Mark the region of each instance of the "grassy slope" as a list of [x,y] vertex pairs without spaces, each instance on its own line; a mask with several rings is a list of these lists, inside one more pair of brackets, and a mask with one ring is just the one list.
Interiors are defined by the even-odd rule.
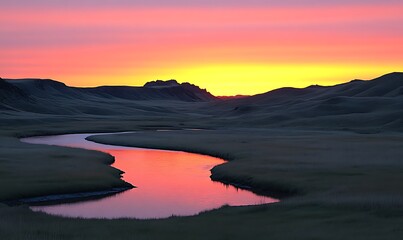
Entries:
[[[25,207],[11,208],[0,204],[0,239],[179,239],[243,239],[248,238],[271,239],[400,239],[403,234],[402,180],[402,136],[389,134],[362,135],[321,132],[316,133],[257,130],[250,129],[231,131],[167,132],[149,132],[139,135],[98,137],[98,140],[142,146],[185,150],[227,157],[234,161],[214,169],[215,177],[223,177],[253,185],[257,190],[297,190],[302,194],[285,200],[281,203],[268,206],[225,208],[192,217],[145,221],[127,220],[84,220],[59,218],[31,212]],[[184,119],[160,119],[152,121],[136,117],[132,119],[75,119],[41,119],[37,121],[21,122],[15,121],[1,129],[0,180],[3,199],[17,193],[27,195],[40,191],[52,193],[67,189],[69,184],[75,190],[89,190],[95,187],[100,188],[118,183],[118,172],[104,164],[111,159],[107,155],[88,151],[46,146],[32,146],[18,142],[17,136],[70,132],[134,130],[148,128],[175,127],[214,127],[210,125],[191,125]],[[81,161],[85,161],[89,171],[94,167],[99,168],[100,174],[87,179]],[[80,171],[68,171],[67,164],[74,170],[79,165]],[[36,169],[35,175],[31,173],[30,168]]]

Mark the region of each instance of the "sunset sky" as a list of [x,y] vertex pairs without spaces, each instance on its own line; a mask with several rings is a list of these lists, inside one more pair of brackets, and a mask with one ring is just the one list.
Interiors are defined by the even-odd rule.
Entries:
[[390,72],[403,70],[403,0],[285,0],[281,1],[267,0],[195,0],[69,0],[40,0],[30,1],[0,1],[0,76],[4,78],[22,78],[26,77],[49,78],[61,81],[72,86],[125,85],[138,86],[155,79],[176,79],[180,82],[191,82],[218,95],[254,94],[285,86],[303,87],[311,84],[330,85],[358,78],[369,79]]

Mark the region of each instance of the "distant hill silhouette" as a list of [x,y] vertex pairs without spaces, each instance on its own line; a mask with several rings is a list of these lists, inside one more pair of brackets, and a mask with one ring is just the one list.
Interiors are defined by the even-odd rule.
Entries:
[[175,80],[173,79],[170,80],[164,81],[163,80],[159,80],[148,82],[144,85],[144,87],[151,88],[160,88],[173,87],[177,87],[181,85]]
[[0,109],[44,114],[67,115],[80,115],[84,114],[97,115],[106,115],[133,114],[151,115],[156,112],[162,114],[173,111],[162,106],[158,107],[159,104],[149,104],[149,102],[162,101],[185,102],[202,102],[216,100],[214,96],[205,90],[193,85],[186,83],[167,86],[163,88],[147,87],[111,86],[105,86],[89,88],[80,88],[67,86],[63,83],[49,79],[5,79],[0,81]]
[[[166,81],[152,82],[148,83],[143,87],[115,86],[105,86],[90,88],[83,88],[69,87],[60,82],[48,79],[18,79],[14,80],[5,80],[9,83],[22,90],[30,96],[39,97],[54,97],[79,99],[108,98],[116,98],[134,100],[163,100],[194,101],[210,101],[215,99],[215,97],[207,91],[196,86],[187,83],[179,84],[174,80]],[[155,87],[156,83],[165,87]]]
[[243,124],[266,126],[302,127],[306,126],[322,128],[358,128],[362,127],[399,129],[403,129],[403,73],[394,72],[369,81],[358,80],[354,80],[350,82],[328,87],[314,85],[306,88],[292,88],[288,87],[278,89],[261,94],[249,97],[237,99],[230,99],[217,103],[213,103],[214,107],[221,116],[225,116],[238,124],[245,125]]

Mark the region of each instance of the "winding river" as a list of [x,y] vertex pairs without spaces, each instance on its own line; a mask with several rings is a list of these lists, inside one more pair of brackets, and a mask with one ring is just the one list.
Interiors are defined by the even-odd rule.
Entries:
[[194,215],[207,210],[218,208],[224,205],[234,206],[263,204],[277,202],[278,200],[269,197],[259,196],[249,191],[243,190],[210,180],[210,169],[216,165],[224,163],[224,160],[209,156],[178,151],[172,151],[116,146],[95,143],[84,139],[94,134],[68,134],[64,135],[25,138],[20,141],[35,144],[44,144],[80,148],[101,151],[115,156],[115,162],[112,166],[124,171],[123,179],[137,187],[108,197],[95,200],[90,200],[68,203],[40,206],[31,206],[32,210],[45,212],[49,214],[68,217],[97,218],[135,218],[139,219],[164,218],[172,216],[185,216]]

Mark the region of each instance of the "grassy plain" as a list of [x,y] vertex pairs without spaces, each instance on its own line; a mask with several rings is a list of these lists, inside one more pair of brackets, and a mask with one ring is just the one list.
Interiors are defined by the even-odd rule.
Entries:
[[[83,116],[17,116],[3,117],[0,133],[0,197],[2,201],[23,197],[32,197],[37,195],[100,190],[126,185],[119,178],[121,172],[107,165],[114,159],[105,154],[91,151],[50,146],[32,145],[19,142],[18,137],[40,135],[88,132],[113,132],[134,130],[142,133],[91,137],[92,140],[113,144],[190,151],[222,157],[230,161],[213,169],[213,179],[251,186],[254,191],[273,195],[287,196],[279,203],[268,205],[244,207],[225,207],[190,217],[176,217],[158,220],[92,220],[61,218],[32,212],[25,206],[11,207],[0,203],[0,239],[248,239],[402,239],[403,232],[403,134],[396,132],[386,132],[374,134],[360,134],[344,131],[316,131],[291,128],[270,129],[266,128],[244,128],[200,116],[174,113],[166,117],[144,116],[103,117]],[[178,131],[156,132],[155,129],[177,129],[181,128],[204,128],[210,130],[198,131]]]

